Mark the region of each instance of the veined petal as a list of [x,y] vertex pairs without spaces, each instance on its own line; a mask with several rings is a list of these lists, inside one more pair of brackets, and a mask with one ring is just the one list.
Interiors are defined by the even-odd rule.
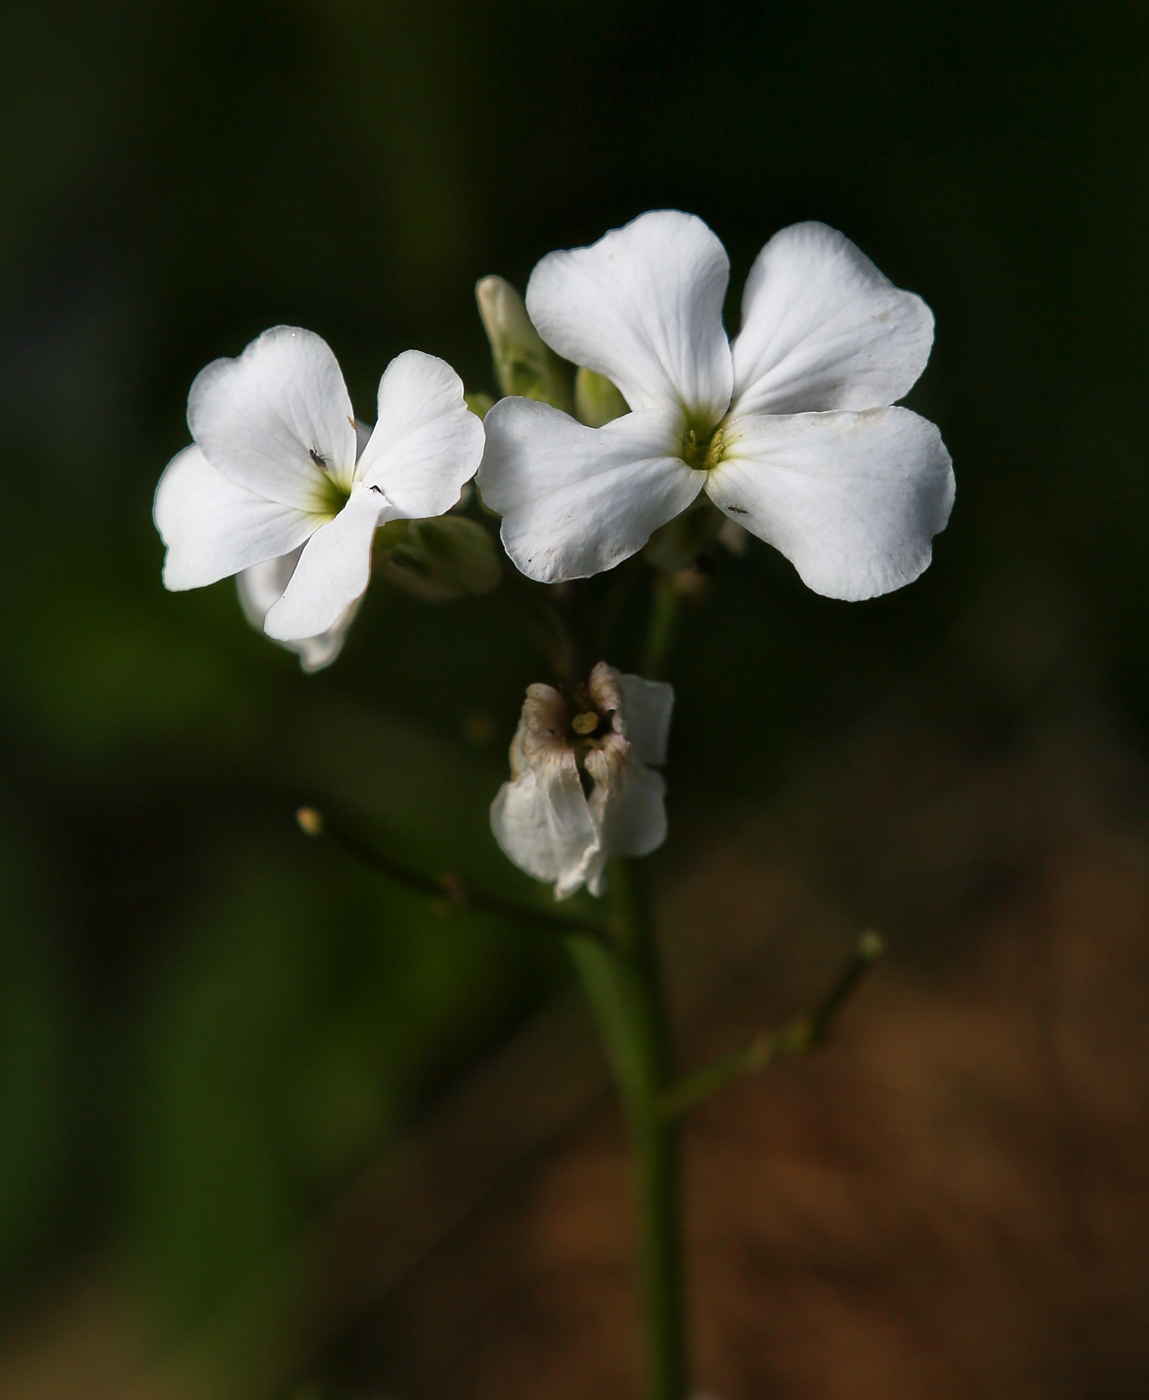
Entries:
[[[593,750],[586,755],[585,764],[596,781],[589,800],[590,811],[601,831],[601,845],[604,856],[645,856],[666,841],[667,829],[665,806],[665,781],[660,773],[642,763],[630,745],[608,739],[601,750]],[[598,893],[592,880],[587,880],[592,893]]]
[[555,896],[560,899],[574,893],[585,880],[587,868],[599,849],[599,836],[580,783],[573,751],[567,750],[523,771],[511,781],[503,784],[491,807],[491,827],[501,849],[515,865],[538,880],[556,881]]
[[543,339],[564,357],[612,380],[633,410],[657,406],[682,406],[714,424],[729,405],[734,380],[729,345],[722,323],[722,307],[729,276],[729,262],[721,242],[701,219],[676,210],[647,212],[589,247],[547,254],[533,270],[526,293],[527,311]]
[[613,714],[613,731],[628,742],[640,762],[660,765],[665,762],[670,722],[674,699],[673,687],[666,683],[650,681],[636,675],[622,674],[604,662],[599,662],[591,672],[587,686],[590,697],[600,714]]
[[896,288],[847,237],[819,222],[806,222],[781,230],[763,247],[749,274],[743,297],[741,331],[733,342],[734,412],[783,414],[887,406],[905,395],[924,369],[933,342],[934,320],[930,308],[918,295]]
[[341,512],[313,533],[280,600],[269,609],[263,627],[268,636],[281,641],[294,641],[319,635],[333,627],[345,609],[365,592],[370,577],[371,547],[375,529],[382,516],[394,517],[384,496],[371,487],[357,484]]
[[440,515],[456,504],[464,484],[474,476],[484,453],[484,423],[465,406],[462,380],[448,364],[439,358],[412,350],[399,355],[386,369],[379,386],[377,423],[356,467],[356,479],[379,486],[400,517],[419,519]]
[[193,382],[188,401],[188,422],[196,442],[210,463],[222,474],[262,496],[304,510],[314,510],[326,493],[325,474],[349,490],[356,458],[356,432],[351,403],[335,356],[321,337],[300,328],[281,326],[268,330],[251,342],[237,359],[218,359],[204,368]]
[[[236,580],[240,604],[246,618],[256,630],[263,632],[266,614],[282,595],[294,572],[302,551],[302,546],[290,553],[252,566],[239,573]],[[276,643],[299,655],[301,667],[306,673],[313,673],[331,664],[341,651],[346,631],[359,608],[361,599],[357,599],[345,608],[331,628],[316,636]]]
[[216,471],[195,445],[183,449],[167,466],[156,489],[153,513],[155,524],[167,548],[162,577],[166,588],[176,591],[208,585],[245,568],[296,548],[316,530],[318,518],[254,494]]
[[854,601],[884,594],[910,582],[923,572],[931,560],[931,538],[945,527],[955,494],[952,464],[937,427],[908,410],[890,406],[861,413],[842,412],[783,416],[754,415],[732,419],[726,430],[724,459],[710,473],[706,491],[726,514],[789,558],[806,584],[819,594]]
[[585,577],[613,567],[643,547],[652,532],[688,506],[701,489],[704,474],[687,467],[680,457],[679,418],[674,412],[652,409],[628,414],[599,429],[587,428],[550,405],[511,397],[496,404],[485,417],[486,449],[478,479],[484,502],[504,517],[500,533],[508,555],[523,573],[543,582]]

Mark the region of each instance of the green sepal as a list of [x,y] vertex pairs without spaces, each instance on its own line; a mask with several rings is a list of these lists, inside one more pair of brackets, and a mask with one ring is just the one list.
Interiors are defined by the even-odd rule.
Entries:
[[495,401],[491,395],[481,391],[465,393],[464,398],[468,409],[478,417],[483,420]]
[[653,567],[667,573],[675,573],[686,568],[715,541],[727,519],[702,491],[699,495],[686,510],[653,533],[643,551],[643,556]]
[[378,574],[403,590],[427,601],[442,601],[467,595],[488,593],[498,586],[501,578],[501,565],[490,534],[477,522],[458,515],[445,515],[431,519],[390,521],[377,532],[373,555],[374,567]]
[[585,367],[579,367],[575,379],[575,411],[579,421],[588,426],[598,428],[630,411],[629,406],[619,390],[608,378]]

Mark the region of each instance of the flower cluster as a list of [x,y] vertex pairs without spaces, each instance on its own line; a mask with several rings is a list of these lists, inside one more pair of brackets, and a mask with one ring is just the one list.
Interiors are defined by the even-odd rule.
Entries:
[[[925,570],[954,500],[953,466],[936,426],[897,404],[924,370],[933,340],[933,316],[922,298],[894,286],[845,236],[817,222],[780,230],[761,250],[743,289],[741,330],[729,340],[721,320],[730,267],[721,242],[701,219],[673,210],[644,214],[589,247],[549,254],[534,268],[524,303],[500,278],[483,279],[477,293],[505,395],[482,419],[467,406],[460,377],[442,360],[411,349],[393,360],[381,378],[374,429],[357,422],[336,359],[322,338],[302,329],[276,326],[253,341],[237,359],[218,359],[198,374],[188,399],[192,443],[169,463],[156,491],[154,518],[165,545],[164,583],[177,591],[236,575],[246,617],[315,670],[333,661],[369,581],[376,530],[406,531],[379,571],[428,598],[486,591],[500,578],[489,535],[476,520],[430,523],[457,506],[466,483],[476,477],[484,504],[500,516],[503,549],[522,574],[545,584],[583,578],[618,565],[706,497],[728,521],[782,551],[810,589],[834,598],[863,600],[902,587]],[[663,762],[673,691],[600,664],[569,701],[548,686],[531,686],[511,751],[512,776],[491,807],[496,838],[510,859],[564,897],[583,885],[599,894],[607,856],[646,854],[664,840],[663,779],[650,765]],[[579,367],[573,391],[563,359]]]

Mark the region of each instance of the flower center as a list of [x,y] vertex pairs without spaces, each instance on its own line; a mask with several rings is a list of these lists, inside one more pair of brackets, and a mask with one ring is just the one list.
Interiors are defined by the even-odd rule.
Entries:
[[350,490],[329,473],[325,472],[321,480],[315,485],[315,513],[332,520],[343,508],[350,496]]
[[681,438],[682,460],[694,470],[708,471],[717,466],[722,459],[724,451],[724,429],[688,417]]

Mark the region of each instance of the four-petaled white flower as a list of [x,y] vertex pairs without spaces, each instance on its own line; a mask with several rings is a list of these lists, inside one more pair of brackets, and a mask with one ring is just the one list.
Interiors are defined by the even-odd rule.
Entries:
[[674,694],[672,686],[621,673],[600,662],[576,696],[573,716],[560,692],[545,684],[530,685],[510,751],[512,780],[504,784],[491,807],[491,823],[498,844],[511,861],[538,880],[555,881],[555,898],[567,898],[585,883],[593,895],[603,894],[605,862],[611,856],[644,856],[662,844],[666,836],[665,781],[650,765],[664,764]]
[[265,633],[300,652],[304,665],[313,669],[333,659],[356,604],[369,580],[375,527],[389,520],[427,518],[449,511],[480,463],[484,437],[482,423],[464,405],[462,381],[444,360],[411,350],[391,361],[379,384],[377,425],[361,446],[344,379],[332,351],[317,334],[283,325],[264,332],[236,359],[218,359],[198,374],[189,394],[188,421],[194,441],[168,464],[155,493],[154,520],[167,548],[163,578],[169,590],[202,586],[258,566],[241,581],[241,598],[250,617],[262,613]]
[[894,287],[846,237],[817,222],[784,228],[762,248],[745,285],[740,333],[729,342],[721,319],[730,266],[721,242],[701,219],[674,210],[646,213],[590,247],[549,254],[533,270],[526,294],[527,310],[540,335],[557,353],[614,381],[632,411],[600,428],[588,428],[548,404],[508,397],[486,416],[487,446],[478,479],[485,502],[503,516],[502,537],[509,556],[526,575],[547,582],[584,577],[612,567],[642,548],[653,531],[687,508],[703,489],[725,514],[787,555],[808,587],[831,597],[862,600],[912,582],[930,563],[932,537],[946,525],[954,494],[951,460],[934,425],[893,403],[906,394],[926,365],[933,338],[933,315],[920,297]]

